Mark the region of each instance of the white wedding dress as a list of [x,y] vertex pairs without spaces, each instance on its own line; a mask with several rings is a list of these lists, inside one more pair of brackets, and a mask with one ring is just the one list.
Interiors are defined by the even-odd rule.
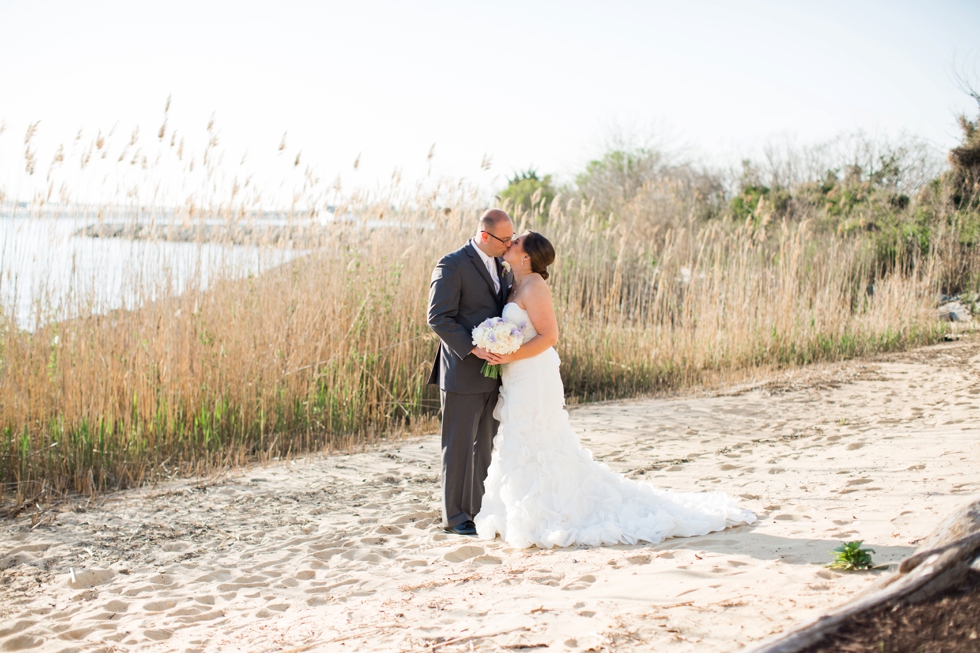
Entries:
[[[511,546],[540,548],[645,542],[656,543],[668,537],[700,535],[756,520],[754,515],[724,493],[677,493],[625,478],[594,459],[590,450],[583,448],[571,427],[564,406],[564,391],[559,372],[560,361],[555,349],[551,348],[534,357],[503,365],[502,386],[495,416],[500,422],[486,481],[481,510],[474,520],[479,538],[494,539],[498,533]],[[513,302],[504,307],[503,318],[522,327],[524,343],[537,335],[525,311]]]

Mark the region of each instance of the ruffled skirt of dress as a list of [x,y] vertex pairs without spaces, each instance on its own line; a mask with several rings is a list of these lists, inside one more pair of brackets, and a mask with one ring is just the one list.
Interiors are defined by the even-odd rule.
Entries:
[[655,543],[669,537],[701,535],[738,524],[755,522],[755,516],[724,493],[680,493],[658,489],[646,483],[632,481],[594,460],[591,451],[583,448],[568,421],[559,369],[559,357],[552,348],[535,357],[503,366],[503,383],[496,415],[500,422],[480,512],[474,520],[481,539],[494,539],[498,534],[510,545],[523,548],[535,545],[542,548],[645,542]]

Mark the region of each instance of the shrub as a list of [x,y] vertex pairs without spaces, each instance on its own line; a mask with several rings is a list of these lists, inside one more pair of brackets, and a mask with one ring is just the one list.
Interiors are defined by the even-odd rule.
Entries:
[[593,201],[595,209],[599,214],[606,215],[630,201],[645,184],[663,174],[667,167],[667,158],[665,154],[657,150],[641,147],[629,149],[616,149],[606,152],[601,158],[590,161],[586,166],[585,171],[576,177],[576,183],[583,196]]
[[543,215],[547,215],[551,204],[557,194],[552,185],[552,175],[546,175],[542,178],[538,177],[537,171],[533,167],[524,172],[516,173],[514,177],[509,180],[507,188],[498,194],[502,202],[508,202],[515,208],[519,207],[526,211],[536,210]]

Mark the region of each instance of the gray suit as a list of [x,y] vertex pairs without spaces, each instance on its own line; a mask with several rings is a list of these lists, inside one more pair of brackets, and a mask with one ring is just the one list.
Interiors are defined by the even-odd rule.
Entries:
[[481,371],[484,361],[471,354],[473,328],[488,318],[500,316],[512,282],[512,276],[504,273],[500,260],[496,259],[501,292],[495,292],[492,277],[471,242],[441,259],[432,273],[428,309],[428,323],[441,341],[428,383],[440,386],[443,412],[442,434],[443,527],[452,527],[473,519],[481,507],[484,482],[490,462],[493,440],[498,424],[492,415],[497,399],[500,380],[485,377]]

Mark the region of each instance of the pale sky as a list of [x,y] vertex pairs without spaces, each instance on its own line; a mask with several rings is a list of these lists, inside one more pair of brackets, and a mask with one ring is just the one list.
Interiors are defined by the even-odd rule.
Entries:
[[[688,145],[713,161],[735,160],[777,137],[808,145],[856,130],[893,136],[905,131],[924,137],[943,150],[959,138],[954,115],[977,106],[956,87],[952,74],[958,64],[976,75],[980,40],[980,1],[679,2],[389,1],[308,2],[106,1],[0,0],[0,117],[8,126],[0,145],[0,177],[18,167],[25,126],[40,119],[38,138],[42,149],[116,123],[127,133],[138,123],[148,135],[158,128],[167,95],[173,95],[170,127],[200,135],[214,111],[224,148],[262,160],[275,158],[282,134],[288,130],[287,146],[329,179],[341,174],[346,184],[369,184],[388,177],[397,166],[408,179],[426,174],[428,149],[435,143],[434,172],[490,184],[530,165],[570,180],[616,124],[641,134],[668,134],[671,143]],[[484,154],[493,158],[489,173],[479,170]]]

